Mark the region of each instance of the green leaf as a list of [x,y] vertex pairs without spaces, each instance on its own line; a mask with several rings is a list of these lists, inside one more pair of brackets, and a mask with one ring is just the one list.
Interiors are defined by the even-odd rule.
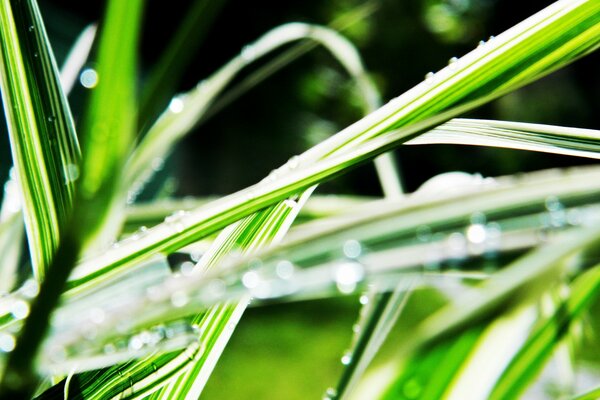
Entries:
[[[83,204],[79,207],[81,220],[77,223],[84,228],[82,232],[84,248],[89,246],[92,240],[108,241],[114,239],[110,237],[115,228],[111,223],[119,224],[120,220],[114,221],[115,215],[123,205],[114,204],[122,200],[121,185],[121,169],[133,142],[136,130],[136,104],[135,95],[136,51],[143,0],[136,0],[120,3],[109,1],[104,24],[101,28],[96,74],[98,82],[91,94],[82,128],[82,148],[83,154],[80,180],[78,181],[79,199]],[[104,237],[108,229],[108,239]]]
[[[55,307],[80,250],[88,244],[91,237],[95,236],[103,229],[110,206],[118,196],[117,190],[119,183],[113,177],[120,176],[119,172],[132,139],[135,126],[134,81],[138,24],[141,11],[141,0],[122,2],[114,0],[109,3],[104,29],[101,36],[98,64],[99,83],[97,88],[92,94],[87,116],[83,128],[83,158],[77,173],[79,177],[72,219],[67,225],[56,252],[47,252],[48,261],[51,260],[47,279],[43,282],[38,296],[33,304],[14,351],[10,354],[0,389],[0,398],[16,398],[27,397],[34,390],[35,374],[35,357],[48,328],[51,313]],[[3,39],[3,60],[8,57],[18,68],[3,73],[3,85],[15,93],[16,99],[5,103],[17,105],[19,126],[28,128],[22,134],[24,138],[37,137],[36,128],[28,118],[31,113],[30,99],[23,89],[26,76],[16,57],[17,32],[10,13],[9,2],[4,1],[1,10],[2,34],[11,35]],[[44,208],[45,203],[28,204],[28,190],[46,190],[48,185],[43,181],[31,180],[39,186],[23,190],[26,206]],[[45,214],[40,217],[54,229],[61,225],[50,215]],[[32,142],[31,146],[35,151],[40,152],[39,142]],[[38,167],[28,164],[26,171],[38,171]],[[13,151],[19,156],[19,145],[12,143]],[[54,76],[58,88],[58,76],[54,67]],[[35,4],[30,1],[19,4]],[[19,157],[15,157],[18,166]],[[48,46],[46,39],[43,45]],[[38,10],[32,6],[31,10]]]
[[[498,315],[510,315],[512,310],[516,310],[516,319],[521,320],[518,310],[535,300],[552,285],[559,281],[561,271],[567,259],[597,245],[600,235],[600,230],[595,227],[580,229],[574,232],[566,239],[540,248],[519,259],[478,287],[467,291],[449,304],[428,318],[417,327],[411,339],[400,346],[398,353],[405,356],[419,349],[426,352],[428,347],[435,348],[436,344],[454,340],[452,336],[460,338],[480,323],[486,324]],[[503,369],[498,370],[493,368],[484,370],[472,368],[473,358],[455,360],[461,364],[452,378],[453,383],[443,382],[439,390],[443,389],[444,397],[461,396],[456,390],[469,390],[459,384],[462,374],[472,373],[471,379],[480,374],[477,378],[481,382],[498,378]],[[512,317],[502,324],[502,317],[486,329],[486,334],[479,340],[486,341],[485,336],[489,335],[491,341],[507,344],[504,340],[508,334],[498,334],[495,330],[515,332]],[[539,355],[548,353],[540,350],[539,345],[533,346],[526,341],[521,349],[527,353],[532,351]],[[533,377],[528,373],[507,381],[511,383],[518,383],[520,388]],[[483,396],[488,397],[490,389],[483,384],[481,388],[484,392],[477,394],[476,398]],[[481,351],[492,350],[495,346],[490,343],[481,345]],[[505,398],[509,391],[503,391],[495,397],[496,391],[491,394],[493,398]],[[546,333],[543,338],[543,343],[554,343]],[[432,382],[422,383],[429,390],[434,390]],[[429,377],[435,379],[435,371],[430,371]],[[518,364],[524,367],[531,358]],[[474,349],[470,357],[475,357],[478,350]],[[518,352],[512,362],[521,358]],[[522,321],[530,325],[527,317]],[[479,361],[488,362],[488,357]],[[394,396],[389,390],[387,396]]]
[[522,150],[535,151],[600,159],[600,131],[595,130],[526,123],[502,121],[454,119],[406,143],[411,145],[448,143],[510,148]]
[[510,397],[516,397],[524,391],[541,370],[557,345],[569,333],[571,324],[579,318],[583,312],[587,310],[600,293],[600,266],[596,266],[577,277],[568,288],[567,298],[559,299],[553,308],[553,313],[536,327],[510,363],[496,384],[490,398],[499,399]]
[[35,1],[6,1],[2,2],[0,13],[2,52],[2,92],[8,123],[13,159],[22,193],[25,221],[34,274],[38,280],[42,280],[60,240],[60,234],[70,214],[73,198],[73,183],[78,173],[79,151],[71,114],[61,87],[53,54]]

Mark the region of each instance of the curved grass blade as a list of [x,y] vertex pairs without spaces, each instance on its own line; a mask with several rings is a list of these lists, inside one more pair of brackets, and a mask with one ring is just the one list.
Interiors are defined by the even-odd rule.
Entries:
[[[352,44],[335,31],[319,26],[300,23],[289,23],[269,31],[254,43],[245,47],[240,55],[234,58],[210,77],[199,83],[195,89],[174,98],[167,109],[150,129],[131,156],[126,169],[127,177],[126,182],[133,182],[128,199],[132,203],[153,172],[152,166],[155,160],[163,160],[179,140],[192,129],[203,116],[217,97],[242,69],[280,47],[294,41],[310,39],[324,46],[341,64],[357,84],[365,112],[371,112],[379,106],[380,102],[379,94],[366,75],[359,54]],[[396,195],[403,193],[393,160],[380,160],[376,165],[384,188],[387,193]]]
[[[245,93],[281,69],[318,46],[317,42],[305,41],[297,44],[276,57],[250,74],[239,83],[223,93],[223,95],[216,100],[199,122],[199,124],[204,123]],[[359,21],[367,18],[376,11],[379,6],[376,1],[367,1],[354,9],[354,10],[331,22],[328,27],[334,31],[341,33]]]
[[[34,361],[47,329],[51,313],[57,303],[66,281],[80,251],[101,229],[106,220],[106,212],[115,197],[115,176],[119,176],[119,172],[133,135],[135,117],[134,92],[135,51],[138,25],[141,7],[141,0],[124,2],[110,1],[99,50],[98,72],[100,79],[97,89],[92,93],[89,110],[83,130],[83,155],[78,184],[76,205],[73,211],[73,223],[69,223],[53,258],[49,268],[50,279],[45,280],[32,307],[14,351],[10,354],[0,389],[0,398],[14,398],[27,397],[35,388]],[[2,3],[3,23],[13,31],[12,21],[7,14],[8,1]],[[22,71],[20,75],[15,75],[12,84],[25,82]],[[74,180],[73,174],[69,172],[68,181]],[[63,166],[56,161],[54,165]]]
[[408,145],[448,143],[510,148],[522,150],[546,152],[551,153],[600,159],[600,131],[595,130],[526,123],[502,121],[459,119],[454,119],[418,137],[407,142]]
[[6,0],[1,5],[2,43],[2,93],[8,120],[12,154],[21,189],[26,228],[34,273],[38,280],[42,280],[60,240],[60,231],[64,226],[71,210],[73,195],[73,171],[78,167],[79,151],[71,114],[60,84],[54,59],[36,3],[32,1],[13,2]]

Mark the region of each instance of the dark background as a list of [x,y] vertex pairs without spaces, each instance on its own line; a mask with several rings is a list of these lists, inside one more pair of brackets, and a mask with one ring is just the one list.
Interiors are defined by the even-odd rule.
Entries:
[[[273,168],[325,137],[338,131],[361,117],[352,86],[345,73],[325,50],[316,49],[281,70],[225,108],[200,127],[182,143],[168,163],[164,176],[174,173],[178,181],[170,182],[178,195],[226,194],[258,181]],[[479,40],[501,32],[550,3],[546,1],[459,0],[449,1],[399,1],[381,0],[376,11],[344,32],[359,47],[367,69],[381,91],[384,101],[396,96],[420,82],[426,72],[441,69],[450,57],[459,56],[471,50]],[[365,2],[351,0],[286,2],[276,1],[231,1],[225,1],[216,16],[202,21],[208,28],[184,72],[172,77],[180,80],[177,90],[185,91],[213,72],[240,51],[242,47],[277,25],[293,21],[326,24]],[[554,124],[599,129],[600,78],[597,72],[599,57],[596,53],[536,83],[472,112],[467,116]],[[456,170],[494,175],[583,163],[582,159],[509,150],[489,149],[466,146],[436,145],[417,147],[406,146],[397,150],[407,189],[414,190],[426,179],[438,173]],[[59,65],[76,36],[86,24],[101,19],[103,2],[64,0],[39,0]],[[191,1],[156,2],[147,1],[141,50],[140,86],[188,11]],[[364,166],[321,187],[320,192],[339,193],[381,194],[372,166]],[[75,89],[70,99],[76,116],[85,102],[83,88]],[[0,173],[5,177],[9,158],[5,134],[0,145],[2,162]],[[257,69],[253,64],[247,72]]]

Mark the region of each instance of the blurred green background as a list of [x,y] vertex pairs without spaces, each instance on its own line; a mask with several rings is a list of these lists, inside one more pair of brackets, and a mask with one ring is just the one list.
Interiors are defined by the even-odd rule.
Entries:
[[[256,182],[289,158],[360,118],[359,101],[347,76],[326,51],[317,48],[275,74],[211,118],[182,143],[166,165],[154,185],[170,191],[177,196],[226,194]],[[247,312],[211,378],[203,398],[214,399],[297,399],[320,398],[327,387],[334,385],[341,370],[340,358],[351,339],[351,327],[356,320],[359,307],[356,297],[259,307]],[[475,47],[479,41],[501,32],[550,3],[544,1],[461,0],[383,0],[371,2],[375,10],[343,32],[360,48],[367,68],[386,101],[419,83],[427,72],[439,70],[454,56],[460,56]],[[192,87],[239,52],[243,46],[277,25],[294,21],[327,24],[367,4],[358,0],[304,1],[300,2],[219,0],[198,26],[198,46],[190,46],[189,63],[182,73],[172,75],[175,92],[183,91]],[[553,75],[470,113],[469,117],[502,119],[600,129],[600,76],[598,72],[600,56],[596,53]],[[583,163],[582,159],[517,151],[463,146],[437,145],[433,146],[406,146],[396,151],[407,190],[412,191],[427,179],[439,173],[458,170],[491,176]],[[39,0],[59,65],[76,37],[86,25],[101,18],[103,1]],[[140,88],[193,2],[176,0],[169,2],[148,1],[141,49]],[[380,190],[372,165],[365,165],[319,188],[319,193],[340,193],[379,196]],[[0,177],[6,178],[11,162],[5,126],[2,122],[0,141]],[[75,116],[79,116],[86,100],[86,90],[80,86],[69,96]],[[425,312],[417,296],[409,308],[406,321],[414,320]],[[158,98],[159,104],[165,105],[169,98]]]

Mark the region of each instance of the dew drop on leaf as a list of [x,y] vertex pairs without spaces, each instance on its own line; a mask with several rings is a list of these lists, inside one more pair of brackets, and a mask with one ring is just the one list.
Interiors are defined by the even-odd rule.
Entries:
[[15,347],[16,343],[14,336],[10,334],[4,333],[0,333],[0,351],[3,352],[7,353],[12,351]]
[[349,258],[354,259],[358,258],[361,254],[362,252],[362,248],[361,243],[356,240],[352,239],[346,241],[343,246],[343,252],[345,256]]
[[341,359],[341,363],[344,365],[348,365],[351,363],[352,359],[351,353],[350,352],[346,352],[342,357]]
[[81,73],[79,79],[82,86],[88,89],[91,89],[97,86],[99,79],[99,77],[97,71],[92,68],[85,68]]
[[184,108],[184,102],[181,98],[181,97],[178,96],[173,98],[170,102],[168,107],[169,111],[175,114],[177,114],[182,112]]
[[241,55],[242,59],[248,63],[253,61],[256,57],[256,50],[254,46],[252,45],[247,45],[242,48]]
[[300,162],[299,156],[295,155],[291,157],[290,157],[287,163],[287,167],[291,170],[292,170],[298,167]]
[[425,82],[429,84],[433,83],[434,73],[432,72],[428,72],[425,76]]

